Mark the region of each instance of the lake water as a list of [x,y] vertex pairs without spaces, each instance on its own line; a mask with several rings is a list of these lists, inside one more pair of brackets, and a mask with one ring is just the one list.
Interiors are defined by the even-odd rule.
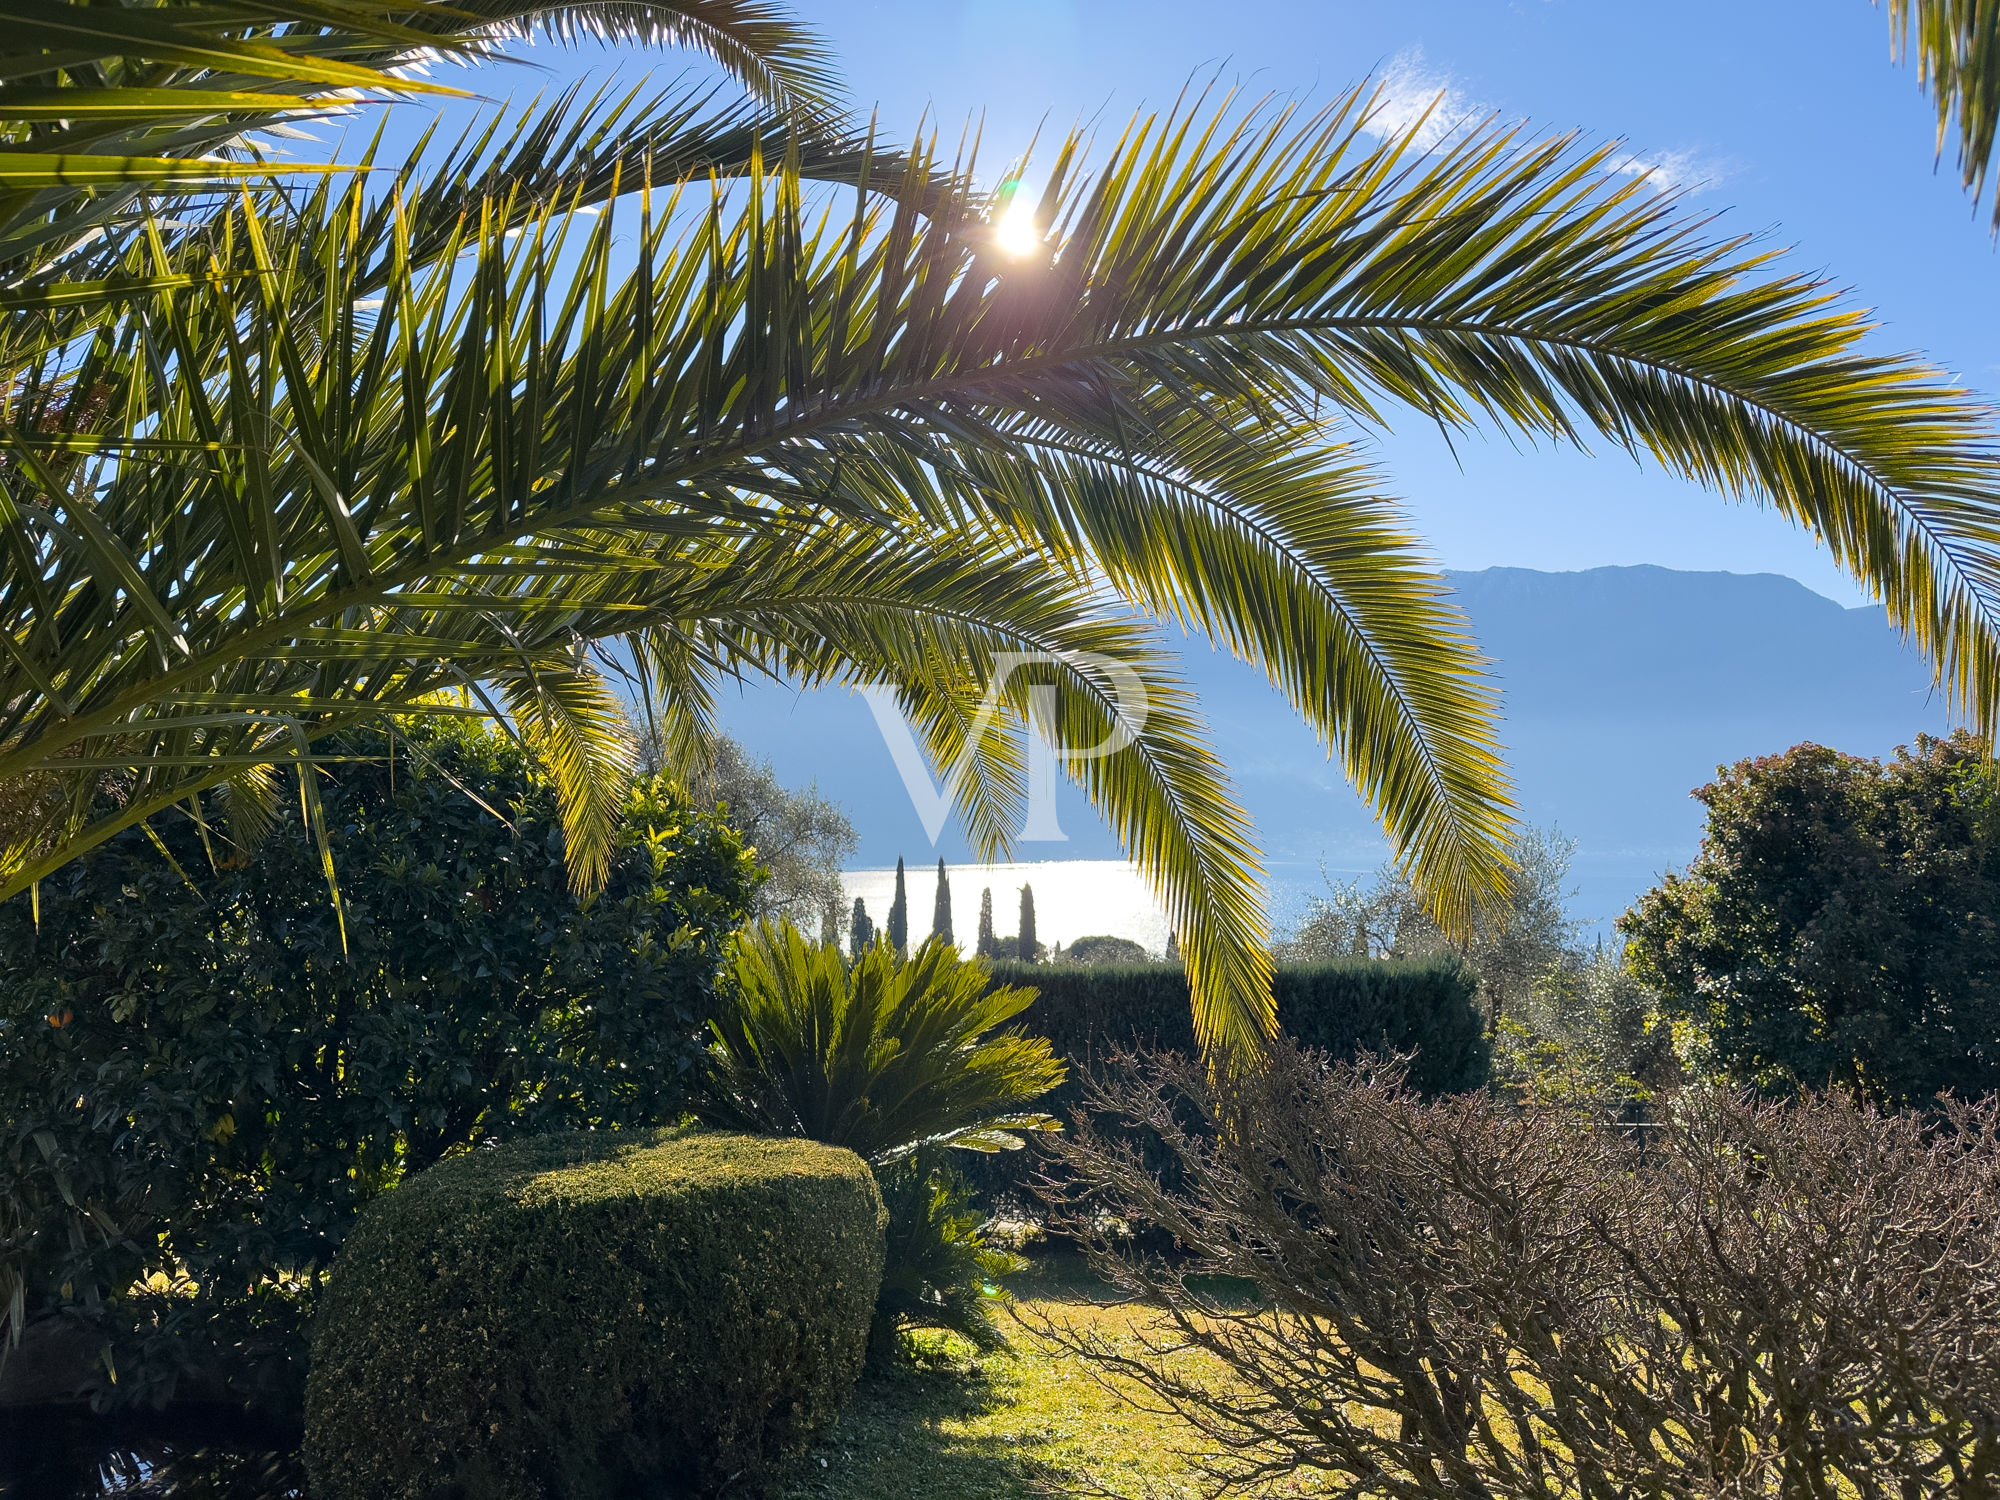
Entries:
[[[947,866],[955,938],[969,951],[977,932],[981,890],[992,890],[995,933],[1003,936],[1017,931],[1020,886],[1033,885],[1038,941],[1050,946],[1088,935],[1109,935],[1135,940],[1156,956],[1163,956],[1168,936],[1168,920],[1133,863],[1113,860],[1074,860]],[[885,923],[894,892],[894,868],[849,870],[842,876],[849,904],[859,896],[879,930]],[[910,936],[915,941],[930,932],[935,901],[936,865],[908,867],[906,875]]]

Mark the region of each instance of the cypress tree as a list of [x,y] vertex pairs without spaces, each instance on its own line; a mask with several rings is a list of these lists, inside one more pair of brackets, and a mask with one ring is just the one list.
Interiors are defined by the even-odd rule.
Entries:
[[1168,934],[1165,952],[1165,961],[1170,962],[1179,962],[1181,957],[1177,940],[1177,932],[1171,928]]
[[1031,885],[1025,884],[1021,887],[1018,932],[1018,956],[1022,962],[1035,962],[1038,947],[1033,893]]
[[859,958],[872,941],[874,934],[873,924],[866,912],[863,899],[857,895],[853,903],[850,925],[850,952],[853,957]]
[[945,862],[939,858],[932,930],[932,935],[941,937],[948,943],[955,943],[952,912],[951,896]]
[[821,913],[820,936],[820,945],[824,947],[835,947],[839,939],[837,931],[839,913],[837,901],[828,900]]
[[979,913],[976,946],[977,955],[984,958],[998,957],[998,947],[993,925],[992,890],[988,887],[982,890]]
[[894,897],[887,917],[886,932],[891,946],[900,953],[907,949],[908,931],[908,909],[904,860],[899,856],[896,871]]

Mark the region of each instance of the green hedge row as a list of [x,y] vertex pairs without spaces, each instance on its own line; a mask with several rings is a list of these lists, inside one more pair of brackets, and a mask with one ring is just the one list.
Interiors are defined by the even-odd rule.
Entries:
[[324,1500],[604,1500],[630,1494],[677,1496],[753,1493],[769,1462],[833,1422],[859,1376],[883,1265],[883,1204],[869,1170],[853,1153],[807,1141],[651,1131],[551,1135],[456,1159],[422,1173],[373,1203],[345,1242],[321,1308],[307,1395],[306,1457],[313,1495]]
[[[1453,956],[1415,961],[1365,960],[1278,967],[1274,988],[1279,1026],[1302,1044],[1346,1058],[1364,1051],[1413,1054],[1411,1085],[1429,1096],[1479,1088],[1488,1078],[1491,1057],[1483,1021],[1474,1003],[1477,981],[1471,969]],[[1191,1052],[1195,1045],[1187,978],[1178,964],[1081,967],[1005,963],[993,965],[994,982],[1035,987],[1040,997],[1021,1019],[1030,1031],[1050,1038],[1057,1052],[1074,1063],[1089,1064],[1114,1051],[1140,1046]]]
[[[1453,957],[1411,961],[1354,960],[1325,964],[1280,966],[1273,985],[1280,1027],[1302,1043],[1348,1059],[1361,1052],[1411,1054],[1410,1083],[1430,1096],[1472,1090],[1487,1082],[1491,1058],[1483,1020],[1474,1003],[1477,981],[1470,968]],[[1188,983],[1179,964],[1075,967],[1002,963],[993,965],[993,983],[1030,986],[1039,997],[1018,1020],[1028,1031],[1045,1036],[1071,1065],[1070,1077],[1037,1105],[1067,1122],[1085,1100],[1084,1074],[1113,1054],[1137,1047],[1193,1052],[1195,1045]],[[979,1156],[958,1151],[953,1163],[983,1195],[989,1208],[1003,1195],[1031,1201],[1042,1161],[1034,1151]],[[1117,1131],[1119,1122],[1104,1119],[1102,1126]]]

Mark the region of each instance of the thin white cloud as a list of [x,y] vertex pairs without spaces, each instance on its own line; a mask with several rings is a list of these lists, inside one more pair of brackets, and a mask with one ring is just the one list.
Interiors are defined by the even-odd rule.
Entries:
[[[1412,46],[1395,55],[1373,80],[1376,91],[1366,129],[1382,139],[1409,134],[1418,149],[1428,151],[1502,113],[1494,107],[1469,95],[1448,72],[1429,65],[1421,47]],[[1730,174],[1729,165],[1688,150],[1647,153],[1625,152],[1609,159],[1607,170],[1637,178],[1660,191],[1698,193],[1716,186]]]
[[1691,151],[1670,151],[1651,155],[1635,153],[1614,159],[1607,164],[1610,171],[1638,178],[1661,191],[1698,193],[1716,186],[1730,174],[1726,164],[1702,157]]
[[1427,66],[1421,47],[1412,46],[1392,58],[1375,79],[1376,94],[1369,113],[1368,132],[1384,138],[1414,132],[1414,144],[1427,151],[1454,133],[1486,117],[1491,111],[1469,99],[1448,74]]

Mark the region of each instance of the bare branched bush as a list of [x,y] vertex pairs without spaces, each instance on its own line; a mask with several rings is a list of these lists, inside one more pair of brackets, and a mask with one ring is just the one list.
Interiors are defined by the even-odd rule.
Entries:
[[[1164,1310],[1139,1353],[1045,1317],[1037,1330],[1188,1421],[1218,1493],[1252,1493],[1305,1469],[1341,1482],[1330,1493],[1399,1497],[1989,1497],[2000,1493],[2000,1111],[1990,1104],[1925,1115],[1876,1113],[1837,1097],[1779,1106],[1697,1093],[1663,1126],[1638,1133],[1579,1109],[1521,1108],[1488,1094],[1424,1101],[1404,1091],[1395,1068],[1350,1067],[1281,1047],[1264,1073],[1216,1087],[1198,1061],[1145,1057],[1114,1073],[1055,1152],[1068,1170],[1054,1207],[1105,1276]],[[1133,1143],[1091,1126],[1106,1109],[1163,1143],[1177,1168],[1167,1189]],[[1181,1253],[1143,1256],[1091,1231],[1108,1217],[1170,1232]]]

